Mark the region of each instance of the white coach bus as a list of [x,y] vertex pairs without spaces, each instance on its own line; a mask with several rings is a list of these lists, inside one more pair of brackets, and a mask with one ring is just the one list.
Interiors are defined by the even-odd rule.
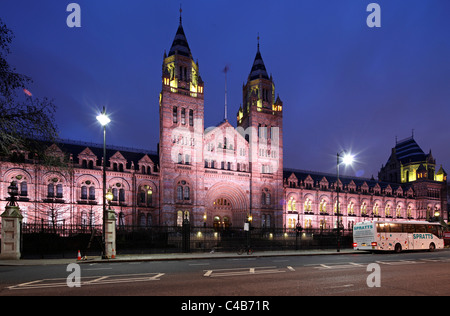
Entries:
[[353,249],[358,250],[385,251],[391,251],[400,252],[403,250],[422,250],[427,249],[431,251],[444,248],[444,228],[440,223],[436,223],[423,221],[407,221],[403,222],[381,221],[364,221],[354,225],[353,230]]

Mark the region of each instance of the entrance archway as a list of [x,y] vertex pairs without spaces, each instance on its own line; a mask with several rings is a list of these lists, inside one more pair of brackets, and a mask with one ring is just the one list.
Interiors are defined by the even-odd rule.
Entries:
[[226,230],[227,229],[231,226],[231,222],[229,217],[228,216],[224,216],[222,217],[218,215],[215,215],[213,219],[213,226],[216,232],[217,231],[224,229]]
[[207,225],[212,226],[216,229],[224,229],[232,227],[243,227],[247,215],[249,200],[240,187],[232,183],[217,183],[209,189],[206,195],[206,203]]

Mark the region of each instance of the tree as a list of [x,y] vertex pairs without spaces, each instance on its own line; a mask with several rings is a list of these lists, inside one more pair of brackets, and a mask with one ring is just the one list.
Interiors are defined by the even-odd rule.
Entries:
[[10,45],[14,37],[13,33],[7,27],[0,18],[0,154],[8,156],[15,152],[33,152],[37,154],[41,157],[45,149],[42,140],[53,142],[57,136],[57,129],[54,119],[54,115],[56,108],[52,101],[46,98],[41,99],[33,96],[26,87],[32,82],[31,78],[16,72],[16,69],[10,66],[6,59],[7,55],[10,54]]

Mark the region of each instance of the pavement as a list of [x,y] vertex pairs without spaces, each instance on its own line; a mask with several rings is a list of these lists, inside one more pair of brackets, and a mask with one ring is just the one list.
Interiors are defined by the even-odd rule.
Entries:
[[330,250],[320,250],[266,251],[255,252],[250,255],[245,254],[239,255],[235,252],[212,252],[173,253],[155,254],[126,254],[118,255],[112,259],[102,259],[101,256],[93,256],[85,257],[80,260],[75,256],[71,258],[43,259],[30,259],[8,260],[0,260],[0,266],[24,266],[47,265],[66,265],[72,263],[77,263],[81,264],[90,263],[103,263],[126,262],[153,261],[184,260],[217,259],[230,258],[263,257],[290,256],[334,255],[362,253],[369,253],[371,252],[360,251],[349,249],[341,249],[339,253],[335,248]]

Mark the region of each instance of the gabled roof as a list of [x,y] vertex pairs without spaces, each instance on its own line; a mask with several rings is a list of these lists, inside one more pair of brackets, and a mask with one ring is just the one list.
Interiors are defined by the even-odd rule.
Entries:
[[[356,185],[356,187],[360,187],[366,184],[370,188],[376,187],[377,185],[384,189],[390,186],[394,192],[401,186],[403,191],[407,191],[411,187],[410,183],[401,184],[378,181],[374,179],[362,178],[348,176],[344,175],[340,175],[339,180],[342,185],[347,186],[352,183]],[[300,181],[304,181],[308,179],[312,179],[315,184],[321,182],[324,178],[331,184],[335,184],[337,179],[337,174],[330,174],[319,172],[302,170],[285,168],[283,171],[283,179],[287,181],[292,174]]]
[[[127,162],[127,168],[131,169],[131,163],[133,163],[136,169],[140,160],[147,155],[155,164],[159,164],[159,157],[157,153],[150,151],[130,148],[111,146],[106,146],[106,163],[108,167],[111,158],[118,158],[120,154]],[[59,140],[55,143],[61,151],[68,155],[72,155],[73,160],[75,164],[79,163],[79,154],[83,152],[85,153],[92,152],[97,158],[97,166],[100,166],[103,158],[103,145],[99,144],[80,142],[69,140]],[[54,145],[51,142],[49,146]]]

